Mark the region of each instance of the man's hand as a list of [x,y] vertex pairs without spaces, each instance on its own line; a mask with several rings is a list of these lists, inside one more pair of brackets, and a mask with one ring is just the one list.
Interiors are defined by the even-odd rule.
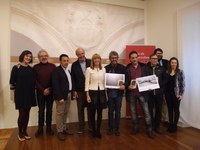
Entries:
[[43,95],[47,96],[50,95],[50,90],[51,89],[47,88],[43,91]]

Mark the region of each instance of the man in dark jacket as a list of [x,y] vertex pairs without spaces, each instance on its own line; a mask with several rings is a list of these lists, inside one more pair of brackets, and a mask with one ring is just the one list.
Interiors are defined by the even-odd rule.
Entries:
[[79,125],[78,133],[80,134],[84,132],[84,124],[85,119],[84,114],[84,108],[87,107],[87,113],[89,130],[91,130],[91,123],[89,107],[87,104],[86,98],[85,87],[85,74],[86,68],[90,66],[91,64],[91,60],[87,59],[86,60],[85,53],[84,49],[80,48],[79,47],[76,51],[76,54],[78,58],[79,59],[72,64],[71,72],[72,80],[73,88],[72,86],[73,93],[73,97],[76,98],[77,102],[78,115]]
[[[158,63],[159,65],[164,67],[165,69],[166,72],[168,68],[168,64],[170,62],[166,59],[163,59],[163,50],[161,48],[157,48],[154,50],[154,54],[156,54],[158,58]],[[165,97],[165,94],[163,98],[162,114],[162,121],[167,124],[168,122],[168,112],[167,105]]]
[[148,98],[143,92],[139,92],[138,88],[136,85],[136,78],[142,77],[143,76],[142,71],[142,69],[145,64],[138,62],[138,54],[136,51],[132,51],[131,53],[130,51],[129,58],[131,63],[127,65],[126,74],[126,86],[127,92],[126,90],[128,100],[130,105],[131,113],[132,120],[133,124],[132,134],[134,135],[138,133],[139,131],[139,121],[136,110],[137,101],[138,101],[144,113],[145,120],[147,128],[147,134],[149,138],[153,138],[152,127],[151,121],[151,117],[149,112],[148,103]]
[[59,58],[60,62],[60,66],[56,67],[53,72],[52,75],[52,81],[53,93],[53,97],[56,102],[56,125],[58,134],[58,139],[60,140],[64,140],[66,139],[65,135],[68,133],[67,130],[66,119],[67,121],[67,114],[68,114],[71,97],[71,93],[70,92],[72,89],[72,84],[71,77],[70,73],[68,69],[69,58],[66,54],[62,54]]
[[[144,76],[153,75],[155,74],[158,79],[159,85],[160,87],[161,88],[148,91],[149,95],[149,101],[148,99],[149,108],[152,120],[152,125],[156,132],[160,134],[161,134],[160,126],[161,120],[162,108],[163,98],[164,88],[166,80],[166,75],[165,70],[162,66],[158,65],[158,58],[156,54],[151,54],[149,64],[148,62],[146,66],[144,66],[143,70]],[[155,116],[154,113],[154,105],[155,107]]]
[[[121,85],[120,85],[119,89],[113,89],[111,88],[107,89],[108,101],[108,135],[110,135],[113,133],[113,129],[116,136],[119,136],[120,134],[119,128],[120,124],[121,111],[122,99],[125,88],[124,83]],[[111,51],[109,55],[110,63],[109,65],[105,66],[106,72],[107,73],[120,74],[124,74],[125,76],[125,71],[126,71],[124,66],[118,63],[118,59],[119,57],[117,52],[115,51]],[[115,115],[114,113],[115,111]]]

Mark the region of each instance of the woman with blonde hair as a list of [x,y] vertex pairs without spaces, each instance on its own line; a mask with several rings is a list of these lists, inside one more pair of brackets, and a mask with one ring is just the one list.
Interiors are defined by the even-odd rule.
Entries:
[[[102,115],[102,110],[107,107],[107,101],[106,96],[104,83],[105,77],[105,68],[102,67],[101,62],[101,58],[99,54],[94,54],[92,57],[91,62],[91,66],[86,69],[85,89],[86,93],[87,101],[88,102],[90,106],[91,116],[91,120],[93,135],[93,137],[96,137],[101,138],[100,127],[101,129]],[[97,125],[95,125],[95,117],[97,111]]]

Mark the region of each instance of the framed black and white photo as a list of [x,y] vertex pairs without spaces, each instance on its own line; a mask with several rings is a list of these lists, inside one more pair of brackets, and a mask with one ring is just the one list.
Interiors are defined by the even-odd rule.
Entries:
[[108,88],[119,89],[119,87],[125,83],[125,75],[123,74],[107,73],[105,75],[105,88]]
[[136,82],[139,90],[141,92],[145,91],[152,90],[160,88],[158,81],[158,77],[157,79],[156,75],[149,75],[151,76],[139,77],[141,78],[136,78]]

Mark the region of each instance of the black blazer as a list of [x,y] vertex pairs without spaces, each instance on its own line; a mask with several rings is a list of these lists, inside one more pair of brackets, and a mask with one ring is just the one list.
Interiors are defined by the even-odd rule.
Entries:
[[[85,77],[81,68],[81,64],[80,66],[79,60],[75,61],[72,65],[71,69],[72,83],[72,91],[83,92],[85,91]],[[86,60],[86,69],[88,66],[89,68],[91,64],[91,60],[87,59]]]
[[168,68],[168,65],[169,61],[165,59],[162,59],[161,60],[159,60],[159,64],[160,66],[160,62],[162,60],[162,64],[164,65],[162,65],[164,68],[166,72]]
[[52,74],[52,80],[53,96],[54,100],[58,100],[58,101],[62,99],[67,100],[67,98],[69,91],[69,82],[67,76],[65,72],[61,66],[59,66],[55,68]]

